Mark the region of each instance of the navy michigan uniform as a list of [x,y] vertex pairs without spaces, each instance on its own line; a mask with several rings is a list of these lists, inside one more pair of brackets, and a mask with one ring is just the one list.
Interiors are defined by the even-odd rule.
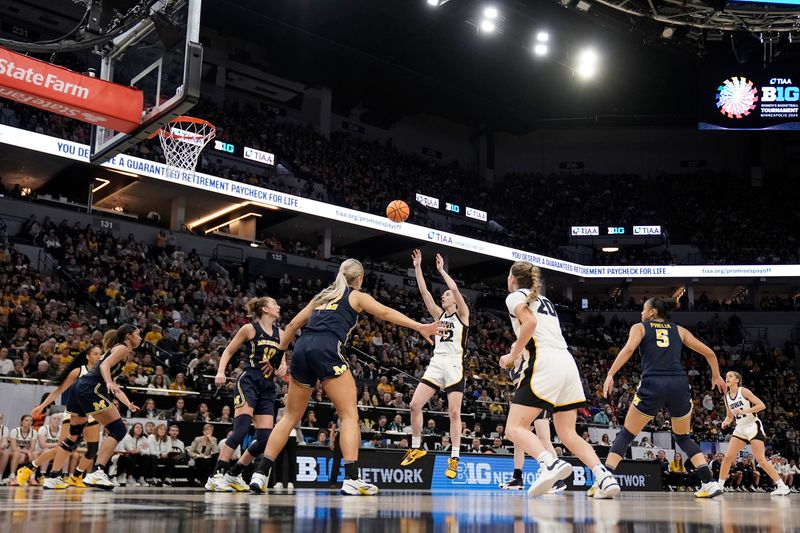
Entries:
[[311,314],[301,336],[296,343],[292,355],[290,373],[299,384],[310,387],[315,386],[317,380],[323,380],[341,375],[350,367],[342,350],[358,320],[358,313],[349,305],[349,297],[353,289],[347,286],[341,298],[315,308]]
[[666,407],[674,420],[690,416],[692,408],[691,392],[688,378],[681,361],[683,344],[677,323],[663,321],[642,321],[645,332],[639,347],[641,359],[641,381],[632,402],[635,410],[652,419],[662,407]]
[[[90,371],[87,365],[83,365],[79,367],[79,372],[78,379],[88,374]],[[69,424],[71,417],[71,413],[67,410],[62,417],[62,424]],[[92,416],[88,416],[87,427],[95,425],[98,423]],[[67,394],[71,396],[71,386]],[[73,384],[77,383],[77,379]]]
[[270,331],[265,331],[258,321],[251,322],[256,332],[255,336],[243,346],[244,354],[245,369],[237,381],[234,403],[235,409],[248,405],[253,409],[254,415],[274,415],[274,403],[276,392],[274,381],[274,371],[280,364],[283,352],[279,350],[280,340],[279,327],[275,323]]
[[[106,411],[113,406],[111,395],[106,386],[100,370],[101,365],[111,354],[116,345],[106,352],[93,368],[79,378],[71,387],[66,409],[71,416],[85,417]],[[122,372],[125,363],[122,359],[110,369],[111,380],[115,380]]]

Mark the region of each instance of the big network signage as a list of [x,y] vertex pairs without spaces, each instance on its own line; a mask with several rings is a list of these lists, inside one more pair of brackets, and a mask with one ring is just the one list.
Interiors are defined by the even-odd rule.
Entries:
[[[382,488],[409,489],[429,489],[433,458],[423,459],[416,462],[410,467],[399,467],[403,454],[384,451],[361,450],[359,461],[360,476],[364,481],[375,484]],[[297,481],[299,487],[312,487],[325,486],[332,481],[331,471],[334,466],[330,450],[321,448],[309,448],[297,457]],[[341,463],[336,479],[340,482],[344,479],[344,471]]]
[[[482,490],[494,488],[500,484],[512,480],[514,465],[512,456],[470,455],[462,455],[455,478],[451,480],[445,477],[448,457],[444,455],[436,455],[430,489],[435,490],[452,490],[452,488]],[[660,467],[657,463],[650,461],[623,461],[619,466],[616,477],[622,487],[642,491],[660,491],[662,487],[662,477]],[[569,457],[564,459],[572,465],[573,473],[566,481],[568,490],[586,490],[594,483],[594,476],[591,469],[582,464],[577,458]],[[523,480],[526,486],[530,486],[538,479],[539,470],[537,461],[527,460],[523,467]]]

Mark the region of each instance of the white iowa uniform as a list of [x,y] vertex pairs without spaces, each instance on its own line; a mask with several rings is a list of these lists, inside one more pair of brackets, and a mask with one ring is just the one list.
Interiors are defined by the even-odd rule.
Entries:
[[465,349],[468,333],[468,327],[463,324],[456,313],[449,316],[443,313],[439,319],[441,323],[448,330],[442,335],[436,335],[434,340],[435,345],[430,362],[421,380],[435,389],[442,389],[447,392],[456,391],[464,392],[464,361]]
[[525,343],[522,356],[516,363],[511,375],[517,389],[513,403],[559,411],[575,409],[586,401],[578,368],[569,350],[563,336],[554,306],[547,298],[540,296],[528,306],[538,322],[531,339],[519,339],[521,325],[515,314],[515,309],[521,304],[526,304],[530,289],[521,289],[508,295],[506,301],[514,332],[519,342]]
[[[82,365],[80,368],[78,377],[76,381],[89,373],[89,369],[88,369],[87,365]],[[64,412],[62,419],[62,423],[70,423],[71,413],[67,412]],[[86,423],[87,425],[96,423],[93,416],[89,415]]]
[[[736,423],[733,436],[748,443],[755,439],[764,441],[765,439],[762,423],[756,415],[748,412],[747,414],[735,415]],[[725,397],[727,404],[731,411],[739,408],[744,409],[748,409],[752,406],[749,400],[745,398],[742,392],[743,388],[739,387],[735,396],[731,398],[730,393],[726,393]]]
[[[46,444],[52,445],[56,445],[60,442],[59,435],[59,429],[54,433],[50,432],[49,421],[50,420],[46,420],[44,425],[40,427],[37,433],[39,437],[40,436],[44,438]],[[37,438],[37,450],[44,451],[44,449],[40,447]]]
[[29,450],[33,451],[35,448],[35,442],[38,436],[37,431],[31,427],[28,429],[28,433],[23,433],[22,427],[18,427],[11,430],[9,437],[10,440],[16,440],[19,449],[24,450]]

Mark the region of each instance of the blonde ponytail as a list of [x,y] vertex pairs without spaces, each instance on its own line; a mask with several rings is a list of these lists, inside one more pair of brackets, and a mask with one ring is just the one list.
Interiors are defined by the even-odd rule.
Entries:
[[336,277],[333,283],[324,289],[313,298],[311,302],[313,308],[323,307],[342,298],[348,286],[354,282],[358,277],[364,275],[364,268],[360,261],[351,258],[343,262],[340,267]]
[[512,264],[511,271],[511,275],[516,279],[517,283],[520,288],[529,288],[530,290],[526,303],[529,305],[537,299],[540,293],[542,285],[541,274],[540,269],[529,262],[523,261],[518,261]]

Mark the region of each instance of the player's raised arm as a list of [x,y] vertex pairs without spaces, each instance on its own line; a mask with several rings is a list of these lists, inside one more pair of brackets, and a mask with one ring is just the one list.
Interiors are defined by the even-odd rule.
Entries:
[[420,249],[415,249],[412,253],[412,261],[415,271],[417,286],[427,310],[434,319],[438,319],[442,315],[443,311],[435,302],[427,287],[421,267],[422,259],[422,255]]
[[469,325],[469,308],[455,281],[453,279],[447,272],[444,265],[444,260],[440,254],[436,254],[436,263],[437,269],[451,293],[452,293],[458,307],[458,317],[465,325]]

